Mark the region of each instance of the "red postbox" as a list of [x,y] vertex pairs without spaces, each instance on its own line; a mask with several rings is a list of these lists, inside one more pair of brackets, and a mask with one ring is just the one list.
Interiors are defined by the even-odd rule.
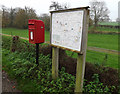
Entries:
[[29,42],[33,44],[43,43],[44,41],[44,31],[45,29],[43,21],[40,20],[30,19],[28,22],[29,36]]

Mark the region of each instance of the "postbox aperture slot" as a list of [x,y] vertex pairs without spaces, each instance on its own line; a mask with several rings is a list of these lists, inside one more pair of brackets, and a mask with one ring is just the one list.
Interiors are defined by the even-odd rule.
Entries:
[[34,25],[34,23],[30,23],[27,25]]

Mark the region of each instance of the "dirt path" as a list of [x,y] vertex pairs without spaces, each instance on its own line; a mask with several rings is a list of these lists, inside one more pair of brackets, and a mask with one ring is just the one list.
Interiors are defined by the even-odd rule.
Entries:
[[3,94],[5,93],[3,92],[21,92],[21,91],[16,89],[17,83],[14,81],[10,80],[6,72],[4,71],[2,71],[2,90]]

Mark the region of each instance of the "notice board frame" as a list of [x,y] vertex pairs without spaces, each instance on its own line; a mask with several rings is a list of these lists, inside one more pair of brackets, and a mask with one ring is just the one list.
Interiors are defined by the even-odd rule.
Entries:
[[[87,28],[88,30],[88,25],[87,27],[88,23],[87,25],[88,21],[87,23],[89,13],[89,9],[88,11],[89,6],[86,7],[74,8],[62,10],[52,11],[49,12],[51,13],[50,20],[50,44],[54,47],[55,47],[67,50],[81,54],[83,54],[85,52],[86,48],[87,35],[88,31]],[[51,40],[52,38],[52,15],[55,13],[71,12],[74,11],[72,12],[77,11],[81,11],[82,9],[83,13],[83,22],[82,26],[83,24],[82,29],[82,34],[81,45],[80,49],[81,47],[80,51],[75,50],[60,46],[56,45],[53,45]]]

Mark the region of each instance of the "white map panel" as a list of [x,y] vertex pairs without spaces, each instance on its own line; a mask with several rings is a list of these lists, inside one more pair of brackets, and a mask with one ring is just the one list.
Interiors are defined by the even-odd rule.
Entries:
[[51,44],[58,46],[64,47],[70,49],[78,51],[80,51],[81,47],[82,35],[83,21],[83,17],[84,11],[82,10],[77,11],[79,10],[75,11],[63,12],[58,13],[60,12],[56,13],[56,12],[52,14],[52,27],[51,40]]

